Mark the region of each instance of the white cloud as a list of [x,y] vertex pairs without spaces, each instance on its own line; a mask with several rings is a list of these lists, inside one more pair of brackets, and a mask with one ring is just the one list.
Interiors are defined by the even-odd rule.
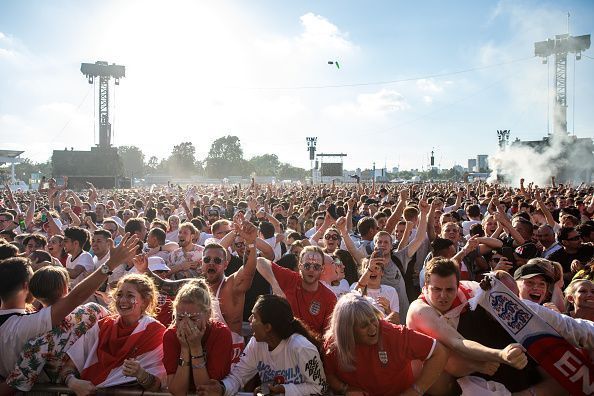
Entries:
[[443,86],[438,85],[433,79],[419,79],[416,83],[418,89],[424,92],[436,93],[440,93],[443,92]]
[[317,15],[310,12],[300,17],[301,23],[304,29],[298,40],[299,44],[305,47],[309,47],[313,46],[324,49],[328,48],[343,52],[352,51],[355,47],[348,39],[348,34],[340,31],[338,27],[323,16]]
[[388,115],[392,113],[409,109],[410,107],[403,95],[394,90],[388,89],[381,89],[380,91],[373,93],[359,94],[354,102],[347,102],[335,105],[328,106],[325,110],[326,113],[334,117],[344,118],[345,117],[375,117]]

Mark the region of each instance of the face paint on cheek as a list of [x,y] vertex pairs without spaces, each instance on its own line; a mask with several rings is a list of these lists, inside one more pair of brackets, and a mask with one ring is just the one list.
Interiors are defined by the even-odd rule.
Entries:
[[129,300],[131,304],[135,306],[136,304],[137,306],[137,301],[135,297],[131,297],[133,298],[129,298],[131,299]]

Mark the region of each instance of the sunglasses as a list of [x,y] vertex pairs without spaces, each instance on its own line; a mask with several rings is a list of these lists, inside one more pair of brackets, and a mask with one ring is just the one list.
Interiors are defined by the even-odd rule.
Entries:
[[307,270],[311,270],[312,268],[316,271],[320,271],[322,269],[322,265],[317,263],[303,263],[302,265],[303,269]]
[[324,237],[325,240],[333,240],[335,241],[339,239],[339,237],[335,234],[326,234]]
[[211,261],[215,263],[214,264],[218,265],[222,263],[223,261],[221,258],[217,257],[212,258],[208,256],[204,257],[203,258],[203,262],[207,264],[209,264]]

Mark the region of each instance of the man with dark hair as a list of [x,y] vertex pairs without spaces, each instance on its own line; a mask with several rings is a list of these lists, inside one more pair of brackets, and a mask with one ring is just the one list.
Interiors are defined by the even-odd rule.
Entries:
[[4,240],[7,242],[13,242],[17,235],[15,231],[13,230],[5,229],[1,231],[0,232],[0,240]]
[[564,280],[565,284],[569,284],[574,275],[580,270],[591,260],[594,255],[594,246],[582,243],[581,236],[575,228],[571,227],[562,227],[557,234],[557,240],[563,247],[552,254],[547,259],[558,262],[562,265],[564,274]]
[[446,370],[447,375],[459,377],[475,373],[493,375],[502,363],[520,369],[525,367],[528,360],[521,345],[512,342],[500,349],[488,347],[480,343],[464,338],[457,330],[461,315],[467,311],[467,302],[474,294],[478,287],[478,282],[460,281],[460,273],[458,265],[452,260],[435,257],[428,262],[425,269],[425,284],[422,295],[411,304],[407,316],[407,327],[433,337],[450,348],[451,352]]
[[27,256],[36,250],[45,250],[47,245],[47,241],[46,237],[40,234],[34,233],[26,236],[23,240],[23,244],[25,248],[25,252],[24,252]]
[[537,229],[534,235],[539,245],[536,245],[541,248],[541,252],[540,256],[544,258],[548,258],[552,254],[563,247],[556,241],[555,237],[555,233],[552,227],[548,224],[544,224]]
[[[29,282],[33,274],[28,258],[9,258],[0,262],[0,347],[2,351],[2,359],[0,359],[0,377],[6,377],[15,366],[22,347],[28,340],[50,331],[54,326],[58,326],[68,314],[93,295],[94,291],[106,280],[109,273],[120,264],[131,259],[134,253],[135,238],[125,240],[116,248],[112,250],[111,259],[103,266],[95,271],[64,297],[60,299],[52,305],[32,314],[26,313],[26,305],[31,302],[31,296],[29,292]],[[0,385],[0,395],[12,391],[3,381]]]
[[0,260],[18,256],[19,252],[19,251],[18,247],[11,243],[0,243]]
[[361,243],[358,249],[364,254],[368,257],[373,251],[373,239],[375,235],[379,230],[377,222],[373,217],[365,217],[360,219],[357,225],[357,229],[361,237]]
[[467,237],[469,235],[471,226],[475,224],[481,224],[481,211],[479,205],[474,204],[470,205],[466,208],[466,213],[468,217],[468,220],[462,222],[462,227],[463,235]]
[[582,242],[587,243],[589,243],[594,242],[594,226],[591,224],[585,223],[577,226],[576,229],[579,233],[582,239]]
[[95,265],[93,261],[93,257],[86,251],[83,250],[83,246],[87,243],[88,235],[86,230],[78,227],[68,227],[64,232],[64,249],[68,256],[65,266],[71,279],[70,288],[81,282],[88,274],[95,270]]
[[125,225],[125,233],[133,234],[137,236],[141,241],[144,241],[146,237],[147,231],[145,220],[142,218],[130,218]]

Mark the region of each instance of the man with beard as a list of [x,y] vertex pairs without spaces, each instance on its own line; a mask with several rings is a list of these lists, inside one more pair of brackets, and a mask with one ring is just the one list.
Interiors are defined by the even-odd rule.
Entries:
[[[229,256],[227,250],[219,244],[209,244],[201,252],[202,265],[201,271],[212,293],[218,301],[219,307],[213,307],[215,317],[220,321],[225,322],[232,332],[234,349],[234,355],[233,362],[237,362],[245,341],[241,335],[242,323],[246,291],[250,289],[256,269],[256,248],[255,243],[257,235],[257,228],[251,223],[245,221],[240,224],[234,223],[237,232],[245,241],[248,252],[246,263],[238,270],[229,276],[225,277],[225,270],[229,263]],[[145,273],[154,280],[161,293],[171,296],[175,296],[177,292],[189,279],[182,279],[173,281],[161,278],[148,269],[148,260],[146,255],[135,258],[135,269],[140,273]],[[180,229],[180,243],[181,245],[182,234]]]
[[250,227],[248,232],[243,231],[242,236],[247,244],[248,256],[247,263],[229,276],[225,276],[225,270],[229,263],[230,256],[227,250],[219,244],[209,244],[204,248],[202,262],[202,272],[212,294],[219,303],[218,312],[215,306],[213,315],[226,324],[232,330],[232,335],[234,355],[232,361],[237,362],[240,354],[245,345],[241,330],[242,329],[244,308],[246,293],[250,288],[256,271],[256,229]]
[[291,306],[295,316],[308,325],[311,330],[319,335],[323,334],[328,324],[337,300],[335,294],[319,280],[324,269],[325,258],[323,251],[318,246],[307,246],[302,251],[299,258],[298,273],[282,267],[263,258],[258,259],[257,269],[271,285],[279,285]]
[[193,236],[197,235],[198,231],[192,223],[186,222],[179,226],[178,243],[179,247],[170,254],[167,263],[171,270],[169,275],[173,279],[184,279],[197,277],[201,275],[201,271],[200,266],[204,249],[203,247],[193,243]]

